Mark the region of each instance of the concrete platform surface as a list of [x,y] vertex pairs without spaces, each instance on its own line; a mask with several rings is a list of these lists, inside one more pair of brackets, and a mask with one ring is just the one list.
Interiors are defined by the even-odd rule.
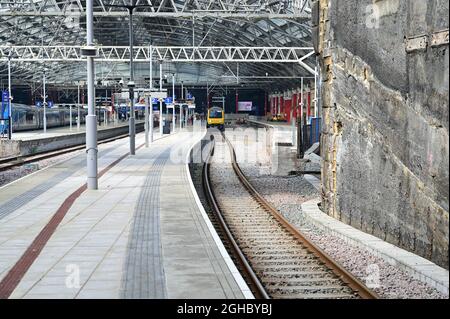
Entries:
[[81,189],[85,182],[85,155],[77,156],[26,177],[0,188],[0,297],[7,298],[252,298],[250,291],[232,263],[200,205],[185,162],[190,148],[204,136],[204,130],[180,132],[158,139],[148,148],[143,147],[144,135],[138,133],[136,145],[141,145],[134,156],[126,155],[129,150],[128,138],[99,146],[99,189],[95,191]]

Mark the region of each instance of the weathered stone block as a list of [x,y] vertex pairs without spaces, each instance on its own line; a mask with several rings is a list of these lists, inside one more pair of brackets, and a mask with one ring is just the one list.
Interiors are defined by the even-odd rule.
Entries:
[[[423,3],[408,0],[380,1],[362,0],[330,1],[326,5],[328,15],[322,18],[324,28],[321,41],[327,46],[323,62],[323,69],[326,74],[321,97],[326,105],[323,114],[324,121],[321,154],[325,160],[323,164],[323,208],[329,214],[347,223],[429,259],[448,269],[449,150],[448,135],[449,114],[448,99],[448,43],[407,52],[405,38],[420,36],[423,31],[429,39],[437,32],[448,29],[448,2],[433,0]],[[379,15],[375,25],[367,22],[366,7],[375,5]]]

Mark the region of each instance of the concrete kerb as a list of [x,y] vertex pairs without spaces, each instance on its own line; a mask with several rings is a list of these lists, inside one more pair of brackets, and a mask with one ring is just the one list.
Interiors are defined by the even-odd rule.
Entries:
[[190,173],[189,166],[190,157],[193,147],[207,134],[205,133],[200,140],[193,143],[188,152],[187,152],[185,168],[186,170],[190,188],[198,208],[199,209],[204,221],[206,224],[210,233],[213,238],[215,243],[219,250],[222,257],[226,263],[228,268],[239,287],[241,291],[246,299],[256,299],[240,273],[236,267],[227,251],[224,246],[220,238],[206,213],[206,212],[200,200],[196,190]]
[[306,219],[314,225],[319,228],[326,231],[352,245],[368,250],[376,256],[381,258],[390,264],[407,272],[414,278],[428,284],[436,289],[440,292],[449,295],[449,271],[435,264],[428,260],[382,240],[372,235],[363,232],[339,221],[329,216],[320,210],[318,206],[321,199],[317,198],[306,202],[301,205],[302,212]]

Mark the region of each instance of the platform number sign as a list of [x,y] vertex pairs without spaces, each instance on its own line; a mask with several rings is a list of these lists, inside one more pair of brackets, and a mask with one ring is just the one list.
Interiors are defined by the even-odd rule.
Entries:
[[7,120],[9,120],[9,92],[7,91],[3,91],[2,94],[2,101],[0,111],[0,134],[5,134],[8,130],[9,129],[9,125]]

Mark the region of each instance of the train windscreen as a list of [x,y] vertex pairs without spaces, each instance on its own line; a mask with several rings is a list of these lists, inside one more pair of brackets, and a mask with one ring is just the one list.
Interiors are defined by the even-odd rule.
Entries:
[[222,110],[218,109],[211,109],[209,113],[209,117],[212,118],[222,118]]

